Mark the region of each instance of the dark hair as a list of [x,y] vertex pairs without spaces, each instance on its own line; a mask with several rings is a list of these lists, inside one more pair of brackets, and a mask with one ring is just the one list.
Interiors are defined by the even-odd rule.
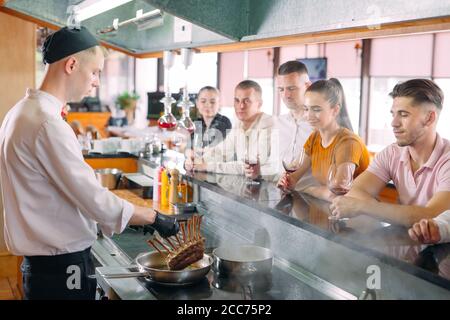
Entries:
[[339,125],[353,131],[353,129],[349,118],[347,109],[345,96],[343,88],[339,80],[335,78],[332,78],[328,80],[321,80],[317,81],[312,84],[307,88],[306,92],[315,92],[323,94],[328,102],[332,105],[340,105],[340,110],[339,115],[337,121]]
[[220,94],[219,90],[216,88],[212,86],[206,86],[202,87],[199,91],[197,95],[197,99],[203,91],[212,91],[216,93],[218,95]]
[[254,89],[256,93],[258,93],[261,98],[262,96],[262,89],[260,85],[256,82],[252,80],[243,80],[237,85],[235,89],[248,89],[252,88]]
[[279,66],[278,71],[278,75],[285,75],[290,74],[295,72],[299,74],[299,75],[308,74],[308,70],[305,64],[299,61],[293,60],[292,61],[288,61]]
[[413,79],[405,82],[399,83],[394,87],[392,91],[389,95],[393,98],[400,97],[409,97],[413,98],[414,104],[429,103],[434,104],[439,111],[442,110],[443,105],[444,95],[441,89],[437,86],[435,82],[427,79]]

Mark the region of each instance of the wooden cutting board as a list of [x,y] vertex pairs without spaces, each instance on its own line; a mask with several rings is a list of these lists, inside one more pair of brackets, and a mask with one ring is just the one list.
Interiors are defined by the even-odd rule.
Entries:
[[[111,190],[114,194],[123,199],[126,200],[135,205],[145,207],[149,207],[153,208],[153,200],[151,199],[144,199],[140,197],[131,191],[127,189],[118,189],[116,190]],[[164,214],[171,214],[169,207],[165,208],[158,205],[154,208]]]

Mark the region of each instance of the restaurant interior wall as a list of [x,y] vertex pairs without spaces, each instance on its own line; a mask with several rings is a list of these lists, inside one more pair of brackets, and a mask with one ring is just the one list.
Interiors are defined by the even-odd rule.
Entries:
[[274,86],[275,84],[273,79],[274,51],[273,47],[264,49],[222,53],[220,63],[220,84],[222,107],[223,105],[222,113],[229,117],[234,123],[235,119],[233,106],[234,104],[234,88],[241,80],[250,79],[256,81],[262,88],[263,94],[262,98],[263,100],[262,111],[270,115],[274,114]]
[[[27,88],[35,88],[35,61],[36,25],[0,12],[0,49],[0,81],[0,122],[2,122],[5,115],[24,95]],[[6,249],[3,236],[3,214],[0,214],[0,251]],[[3,212],[3,206],[0,198],[0,212]]]
[[424,78],[433,79],[440,86],[444,93],[444,104],[437,127],[439,134],[450,140],[450,129],[446,122],[450,115],[450,64],[448,60],[450,53],[450,32],[432,34],[414,35],[376,39],[372,39],[372,48],[370,70],[370,90],[368,146],[371,150],[376,151],[380,150],[389,144],[395,141],[392,131],[390,110],[393,100],[387,95],[398,82],[416,78]]

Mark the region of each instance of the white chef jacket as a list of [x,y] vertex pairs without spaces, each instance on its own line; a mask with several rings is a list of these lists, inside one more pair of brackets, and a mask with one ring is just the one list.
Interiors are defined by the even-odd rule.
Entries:
[[438,216],[433,219],[437,224],[439,228],[440,236],[441,238],[440,243],[443,243],[450,242],[450,210],[447,210],[442,213]]
[[8,248],[13,254],[30,256],[39,255],[56,255],[80,251],[92,245],[97,237],[97,223],[105,234],[110,235],[122,232],[134,212],[134,208],[132,204],[117,197],[97,181],[93,169],[85,163],[76,137],[72,129],[61,117],[62,102],[55,97],[43,91],[28,89],[26,96],[7,113],[0,130],[0,170],[4,210],[5,240]]
[[206,163],[208,172],[243,175],[244,173],[244,161],[247,153],[254,158],[259,157],[261,174],[264,175],[273,175],[277,174],[279,165],[278,160],[278,132],[277,132],[274,118],[266,114],[261,113],[248,129],[244,130],[242,122],[238,121],[237,125],[231,129],[224,140],[213,147],[206,147],[203,159]]

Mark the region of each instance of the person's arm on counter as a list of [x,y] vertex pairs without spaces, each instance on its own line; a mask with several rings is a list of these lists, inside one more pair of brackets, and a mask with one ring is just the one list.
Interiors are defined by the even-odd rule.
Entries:
[[438,216],[432,219],[423,219],[412,226],[408,231],[410,237],[415,241],[419,242],[423,244],[430,244],[443,243],[450,242],[450,210],[447,210]]
[[185,163],[185,169],[188,170],[203,171],[216,173],[241,175],[244,174],[244,163],[241,161],[237,161],[233,160],[235,155],[236,141],[235,131],[232,129],[225,139],[225,140],[212,147],[208,147],[204,149],[204,153],[202,159],[187,159]]
[[347,195],[335,198],[330,207],[332,214],[339,218],[356,216],[360,214],[366,214],[385,221],[409,226],[422,219],[430,219],[434,217],[445,210],[450,207],[450,192],[437,192],[424,207],[411,205],[400,205],[380,202],[375,198],[386,184],[386,181],[384,181],[369,171],[365,171],[356,179],[352,188]]

